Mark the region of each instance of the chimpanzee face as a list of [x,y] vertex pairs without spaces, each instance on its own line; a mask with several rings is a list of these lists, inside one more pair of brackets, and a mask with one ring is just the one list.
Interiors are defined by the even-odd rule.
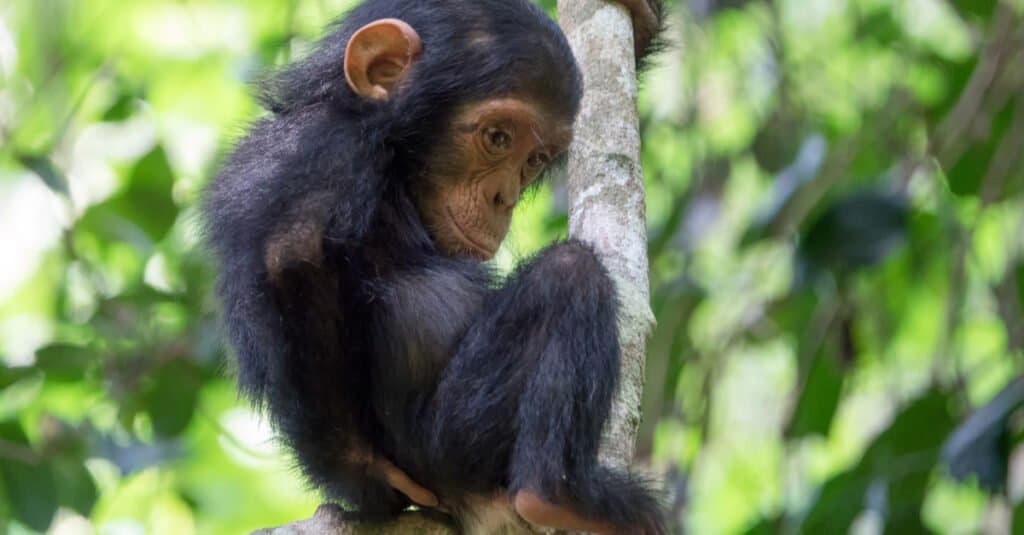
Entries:
[[[439,250],[450,256],[468,256],[486,260],[494,256],[507,233],[513,211],[523,191],[538,179],[551,162],[566,151],[572,137],[572,118],[556,117],[526,96],[504,95],[464,105],[456,109],[450,124],[431,147],[425,177],[414,184],[412,193],[420,216]],[[397,19],[381,19],[362,28],[353,35],[347,46],[345,66],[347,83],[358,95],[371,100],[386,101],[402,88],[402,83],[421,51],[422,45],[414,28]]]
[[421,216],[439,248],[447,254],[489,259],[496,253],[508,230],[513,211],[523,191],[537,180],[553,160],[565,152],[572,136],[571,124],[566,121],[552,119],[532,102],[512,97],[487,100],[465,106],[456,113],[446,136],[431,156],[426,184],[415,193]]

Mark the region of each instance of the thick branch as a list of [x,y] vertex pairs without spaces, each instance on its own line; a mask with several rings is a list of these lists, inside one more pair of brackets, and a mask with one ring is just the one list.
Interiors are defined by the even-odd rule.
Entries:
[[593,244],[618,284],[620,303],[620,340],[623,358],[622,383],[602,449],[602,461],[625,467],[632,460],[639,423],[646,347],[654,322],[649,303],[649,289],[644,184],[640,158],[640,139],[636,101],[637,90],[631,17],[622,5],[604,0],[558,0],[559,19],[584,74],[585,94],[569,162],[570,235]]
[[456,535],[455,531],[443,523],[420,513],[409,513],[401,515],[398,519],[384,523],[361,522],[348,519],[338,506],[325,504],[319,507],[314,517],[282,527],[262,530],[253,533],[253,535],[374,535],[397,534]]

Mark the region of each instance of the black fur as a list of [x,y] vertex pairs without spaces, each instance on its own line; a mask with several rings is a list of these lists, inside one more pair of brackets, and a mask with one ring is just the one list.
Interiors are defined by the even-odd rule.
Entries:
[[645,27],[634,25],[634,41],[636,48],[635,64],[638,72],[642,73],[651,68],[653,59],[659,53],[669,48],[671,44],[665,37],[667,26],[666,8],[663,0],[644,0],[654,14],[657,24],[652,27]]
[[[219,294],[230,339],[237,355],[240,388],[249,399],[267,411],[311,483],[355,512],[389,516],[409,506],[407,499],[370,475],[354,453],[370,451],[387,458],[457,509],[471,496],[529,489],[592,518],[653,534],[664,532],[659,505],[640,479],[597,465],[598,444],[618,380],[619,358],[614,285],[589,247],[573,241],[553,245],[502,281],[479,261],[446,257],[436,250],[408,194],[457,105],[507,95],[528,99],[570,123],[579,109],[582,79],[563,35],[550,19],[525,0],[374,0],[354,9],[308,58],[281,71],[263,84],[262,100],[271,113],[241,141],[208,191],[204,208],[208,240],[220,263]],[[424,49],[402,90],[388,103],[369,102],[356,96],[345,83],[343,55],[348,38],[361,26],[385,16],[403,19],[420,33]],[[273,236],[307,224],[323,230],[322,256],[289,263],[272,279],[263,256]]]

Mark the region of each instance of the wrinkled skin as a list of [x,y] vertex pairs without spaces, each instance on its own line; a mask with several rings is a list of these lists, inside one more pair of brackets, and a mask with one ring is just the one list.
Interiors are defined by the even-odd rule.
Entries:
[[464,255],[486,260],[494,256],[507,233],[513,212],[523,192],[539,178],[549,164],[565,152],[572,135],[571,125],[552,120],[533,104],[513,98],[502,98],[468,106],[457,114],[450,129],[452,135],[439,152],[445,157],[431,161],[429,178],[418,192],[418,206],[423,219],[439,248],[453,256]]

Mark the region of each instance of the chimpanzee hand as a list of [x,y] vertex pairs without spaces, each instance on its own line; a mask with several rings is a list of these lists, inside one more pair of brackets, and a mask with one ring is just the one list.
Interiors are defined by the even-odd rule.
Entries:
[[642,60],[649,52],[652,43],[661,30],[663,17],[663,8],[660,0],[609,0],[615,1],[627,8],[631,14],[633,22],[635,51],[638,60]]
[[372,472],[383,480],[394,489],[408,497],[414,504],[431,508],[439,506],[439,502],[435,494],[415,482],[403,471],[386,459],[375,457],[371,462],[370,468]]

